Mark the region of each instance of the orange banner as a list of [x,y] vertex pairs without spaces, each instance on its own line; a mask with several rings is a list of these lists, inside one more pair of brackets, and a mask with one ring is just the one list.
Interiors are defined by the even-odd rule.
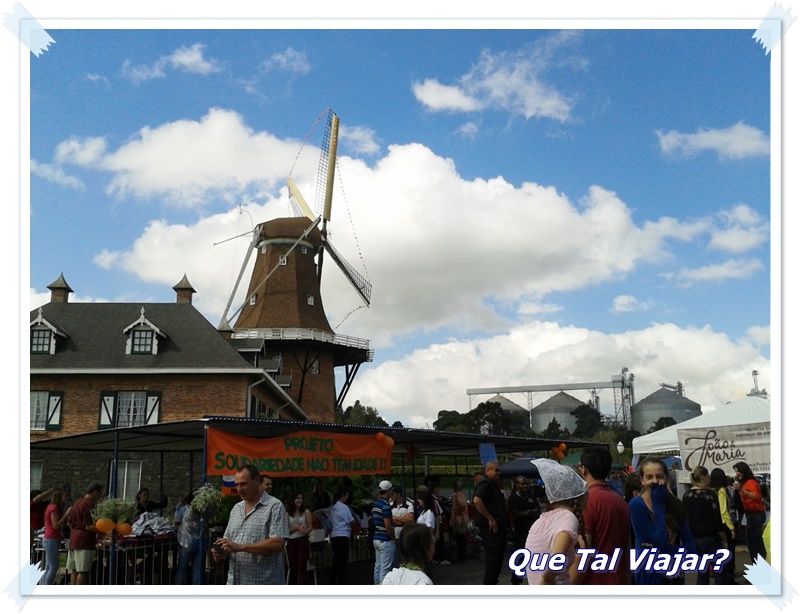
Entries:
[[391,470],[391,456],[393,441],[382,433],[370,434],[350,434],[302,431],[267,439],[248,438],[209,428],[207,432],[207,454],[206,475],[229,475],[245,464],[255,465],[260,471],[274,477],[295,477],[376,474],[388,474]]

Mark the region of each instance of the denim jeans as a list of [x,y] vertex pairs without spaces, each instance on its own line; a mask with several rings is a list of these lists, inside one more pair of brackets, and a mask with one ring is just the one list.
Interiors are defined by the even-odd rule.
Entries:
[[203,585],[203,581],[205,561],[200,546],[200,540],[194,540],[189,547],[180,546],[180,551],[175,580],[175,585],[180,585],[184,584],[187,569],[190,562],[192,566],[191,584],[196,585]]
[[380,585],[385,577],[391,569],[395,551],[395,545],[394,541],[387,541],[373,540],[373,545],[375,549],[375,561],[373,579],[374,585]]
[[745,529],[745,539],[749,554],[754,563],[759,554],[766,560],[766,549],[763,540],[762,534],[766,520],[766,516],[765,512],[746,512],[745,514],[747,523]]
[[53,584],[59,565],[59,541],[61,540],[45,538],[42,541],[45,552],[45,573],[40,584],[49,585]]

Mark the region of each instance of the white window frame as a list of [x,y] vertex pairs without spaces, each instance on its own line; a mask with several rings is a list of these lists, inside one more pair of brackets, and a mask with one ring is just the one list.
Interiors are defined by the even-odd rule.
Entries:
[[254,306],[256,303],[257,299],[257,295],[256,294],[252,294],[254,295],[251,295],[249,301],[249,305]]
[[320,369],[319,358],[315,358],[312,362],[310,370],[311,374],[315,375],[319,375]]
[[307,295],[307,303],[309,306],[313,306],[314,304],[314,296],[312,295]]
[[279,258],[279,265],[284,266],[288,265],[287,264],[288,259],[286,255],[280,255]]
[[42,490],[42,482],[44,461],[32,460],[30,462],[30,490]]
[[48,391],[30,391],[30,404],[31,408],[30,423],[30,431],[45,431],[47,423],[47,416],[49,405],[49,399],[50,395]]
[[308,248],[305,246],[301,246],[301,253],[305,255],[306,254],[308,253]]
[[[136,460],[119,460],[117,466],[116,475],[113,474],[113,463],[112,461],[109,478],[109,484],[113,484],[112,480],[116,480],[117,488],[117,498],[121,498],[130,501],[135,500],[136,493],[140,490],[142,471],[142,461]],[[136,476],[134,480],[129,480],[129,468],[133,469]],[[120,485],[120,476],[122,476],[122,484]]]

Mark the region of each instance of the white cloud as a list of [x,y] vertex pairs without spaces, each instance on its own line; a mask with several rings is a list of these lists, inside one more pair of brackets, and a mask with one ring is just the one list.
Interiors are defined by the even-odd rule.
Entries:
[[88,73],[84,76],[86,80],[92,82],[100,82],[106,85],[110,85],[110,80],[106,77],[102,75],[94,73]]
[[494,53],[483,49],[477,61],[468,72],[459,78],[456,84],[446,85],[434,78],[414,82],[412,90],[415,96],[430,111],[452,111],[463,112],[487,109],[498,109],[530,119],[534,117],[544,117],[563,122],[570,120],[573,102],[543,80],[543,74],[554,65],[582,69],[586,61],[555,57],[565,45],[578,38],[575,33],[562,32],[541,39],[535,44],[513,52],[502,51]]
[[221,71],[218,61],[211,59],[205,59],[204,54],[205,44],[195,43],[189,47],[181,47],[177,49],[168,57],[168,61],[172,68],[186,72],[203,75],[207,75]]
[[757,211],[745,204],[738,204],[730,209],[722,212],[717,216],[722,220],[722,227],[714,229],[709,244],[710,248],[733,253],[742,253],[757,248],[769,239],[769,223],[761,218]]
[[262,63],[262,69],[266,71],[278,71],[299,74],[308,74],[311,70],[311,66],[305,53],[297,51],[289,46],[285,51],[273,53],[271,57]]
[[[467,388],[567,383],[609,380],[626,365],[636,377],[636,397],[642,398],[656,390],[660,382],[681,380],[685,385],[687,396],[702,405],[704,411],[719,407],[728,401],[742,398],[752,385],[750,370],[760,370],[760,385],[770,388],[770,362],[752,345],[735,341],[709,328],[681,328],[672,324],[654,324],[647,328],[619,334],[610,334],[547,322],[531,322],[517,326],[506,333],[469,341],[456,340],[419,349],[397,360],[362,367],[348,396],[348,403],[358,398],[363,403],[375,407],[389,422],[399,418],[405,425],[418,426],[433,422],[440,410],[465,410]],[[601,408],[608,413],[614,413],[612,392],[600,390]],[[535,394],[534,406],[552,396],[555,392]],[[524,395],[514,401],[526,406]],[[406,385],[410,380],[416,383],[411,387]]]
[[689,157],[704,151],[716,152],[720,159],[727,160],[735,160],[769,155],[769,140],[767,135],[761,130],[740,121],[730,127],[721,129],[708,129],[702,128],[693,133],[682,133],[672,130],[667,132],[656,130],[662,153],[669,154],[677,154]]
[[479,130],[478,125],[474,122],[466,122],[457,128],[456,133],[465,138],[469,140],[475,140],[478,134]]
[[770,326],[753,326],[748,328],[746,332],[747,338],[757,345],[762,346],[770,345],[771,340],[770,337]]
[[[33,288],[29,288],[29,309],[34,310],[50,302],[51,296],[51,292],[48,290],[40,292]],[[106,299],[102,298],[96,298],[88,295],[86,296],[82,296],[71,294],[70,297],[70,302],[77,302],[84,303],[88,302],[97,303],[103,303],[110,302]]]
[[619,295],[613,299],[613,304],[609,311],[613,313],[623,313],[639,311],[644,311],[650,309],[652,305],[652,301],[642,301],[631,295]]
[[563,308],[559,305],[551,303],[533,302],[524,302],[518,307],[517,314],[529,316],[555,313],[561,311]]
[[[119,196],[131,195],[138,198],[163,197],[175,206],[190,207],[202,205],[213,198],[222,198],[234,203],[246,196],[258,196],[273,188],[288,175],[290,161],[294,159],[300,146],[297,141],[283,141],[265,132],[256,133],[244,124],[240,115],[235,112],[212,108],[200,121],[180,120],[152,128],[144,127],[129,141],[114,151],[105,151],[105,141],[99,137],[81,140],[72,138],[57,147],[56,159],[113,173],[106,192]],[[300,176],[313,177],[316,166],[313,147],[306,147],[309,154],[295,172]]]
[[461,87],[443,85],[436,80],[430,78],[420,82],[414,82],[412,89],[416,98],[431,111],[473,111],[482,109],[485,105],[464,92]]
[[104,138],[100,137],[95,137],[82,139],[73,136],[57,145],[54,157],[55,162],[59,164],[68,164],[91,167],[97,165],[101,160],[106,151],[106,142]]
[[732,259],[723,263],[710,265],[693,269],[684,268],[677,272],[663,274],[664,278],[682,287],[689,287],[701,283],[718,282],[731,279],[747,279],[764,267],[758,259],[747,260],[737,259]]
[[30,165],[31,173],[41,178],[61,186],[73,189],[84,189],[85,187],[81,180],[73,176],[67,175],[60,167],[50,164],[44,163],[40,163],[31,158]]
[[341,125],[339,131],[339,140],[352,151],[359,154],[374,155],[380,151],[380,147],[376,140],[375,133],[372,129],[362,126],[353,126]]
[[105,249],[94,256],[93,261],[95,264],[104,269],[109,269],[118,264],[120,260],[121,253],[118,251],[110,251]]
[[204,76],[221,71],[219,61],[212,59],[208,59],[204,57],[205,44],[195,43],[190,46],[184,46],[177,49],[170,54],[159,58],[152,65],[133,65],[128,59],[124,62],[121,71],[123,76],[138,84],[148,80],[165,77],[167,68]]
[[[655,262],[666,257],[665,238],[694,236],[676,220],[636,225],[626,204],[607,189],[594,185],[577,205],[551,187],[530,183],[514,186],[501,177],[464,180],[451,162],[419,144],[391,145],[386,154],[371,166],[344,155],[338,161],[348,193],[346,203],[336,190],[330,233],[335,246],[357,267],[361,267],[356,242],[365,256],[370,277],[375,281],[372,310],[361,310],[350,317],[341,332],[370,338],[378,348],[411,331],[456,327],[462,330],[502,330],[508,323],[490,304],[537,301],[553,292],[573,290],[624,277],[642,262]],[[288,214],[286,197],[275,193],[279,176],[265,177],[266,171],[285,168],[286,160],[293,160],[299,144],[248,130],[237,114],[215,110],[200,122],[178,122],[143,131],[139,138],[105,157],[103,168],[116,168],[113,191],[205,197],[225,189],[236,191],[259,179],[271,186],[249,211],[256,223]],[[198,301],[212,320],[219,316],[242,261],[246,239],[240,241],[228,267],[217,267],[231,246],[211,248],[212,242],[242,233],[238,214],[233,208],[229,213],[205,218],[190,226],[170,224],[167,220],[152,221],[140,237],[128,248],[110,245],[95,258],[98,265],[120,267],[148,281],[173,285],[186,270],[198,290]],[[335,326],[360,302],[336,267],[326,265],[322,291],[330,323]],[[315,193],[316,155],[309,155],[310,161],[293,174],[307,200]],[[358,234],[355,238],[348,220],[351,216]],[[535,308],[518,307],[526,316]]]

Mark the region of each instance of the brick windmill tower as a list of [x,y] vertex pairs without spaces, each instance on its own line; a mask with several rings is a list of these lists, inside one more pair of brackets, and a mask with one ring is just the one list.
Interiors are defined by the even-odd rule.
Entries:
[[[271,374],[313,421],[334,422],[335,408],[341,406],[361,364],[372,360],[373,351],[369,349],[369,341],[334,333],[326,316],[319,287],[326,252],[351,284],[368,307],[372,285],[334,249],[327,236],[327,224],[330,219],[338,134],[338,117],[329,111],[318,172],[318,197],[316,203],[322,214],[315,215],[290,177],[288,185],[292,205],[303,217],[279,218],[255,226],[251,243],[221,321],[220,330],[229,330],[234,317],[231,335],[232,343],[259,352],[262,359],[274,369]],[[254,252],[256,257],[245,300],[229,319],[228,312],[250,258]],[[336,396],[335,367],[345,367],[345,381]]]

